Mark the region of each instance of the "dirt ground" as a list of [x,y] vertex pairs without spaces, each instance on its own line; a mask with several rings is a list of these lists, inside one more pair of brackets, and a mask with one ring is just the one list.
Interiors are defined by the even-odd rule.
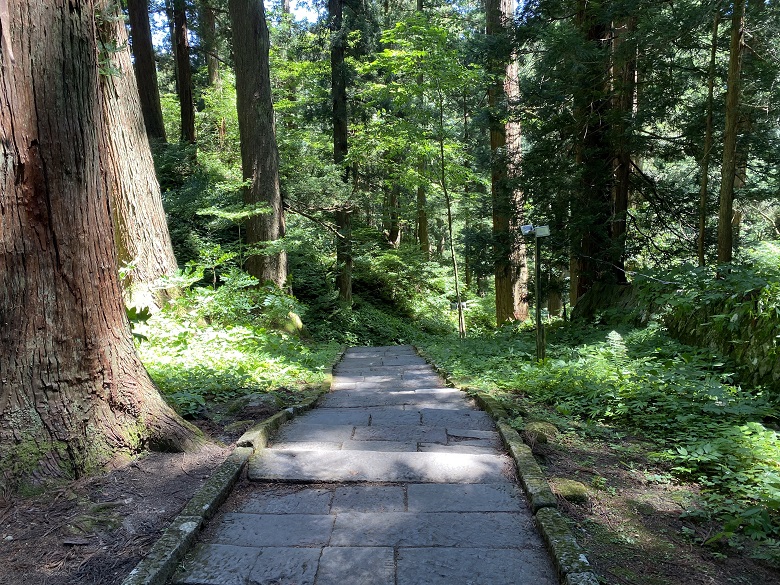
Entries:
[[87,478],[55,488],[35,497],[0,500],[0,585],[119,585],[197,490],[229,453],[229,448],[211,444],[194,453],[149,453],[103,475]]
[[[559,506],[603,583],[610,585],[780,585],[780,570],[766,561],[752,558],[748,542],[743,549],[723,546],[705,546],[700,544],[719,530],[713,523],[696,521],[683,512],[697,509],[698,485],[678,482],[663,467],[650,462],[646,455],[655,447],[636,438],[605,430],[604,434],[582,434],[570,431],[556,436],[546,444],[533,444],[533,449],[559,498]],[[573,502],[561,497],[560,479],[577,481],[587,487],[587,501]]]

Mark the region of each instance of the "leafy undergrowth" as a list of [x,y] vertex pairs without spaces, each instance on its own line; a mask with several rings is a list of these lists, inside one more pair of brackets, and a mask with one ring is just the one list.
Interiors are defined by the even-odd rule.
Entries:
[[706,531],[690,527],[689,542],[706,548],[710,555],[748,554],[774,564],[780,560],[780,443],[777,430],[770,425],[777,421],[777,405],[759,388],[748,390],[731,384],[731,365],[710,352],[685,346],[669,338],[659,326],[617,329],[556,326],[548,334],[548,358],[542,364],[535,361],[534,333],[507,327],[494,335],[464,341],[426,339],[425,349],[462,384],[495,393],[518,417],[515,422],[520,429],[530,417],[546,420],[583,438],[596,427],[621,429],[620,434],[642,436],[644,457],[675,485],[695,484],[695,497],[680,509],[690,526],[707,526]]
[[287,303],[292,301],[277,291],[266,289],[248,290],[244,293],[231,292],[228,303],[219,297],[219,291],[203,288],[192,291],[142,324],[136,325],[135,332],[144,337],[138,348],[142,361],[165,398],[185,417],[197,419],[222,416],[232,408],[239,410],[244,409],[247,398],[263,405],[267,414],[303,400],[318,390],[340,349],[338,343],[316,343],[306,340],[298,319]]

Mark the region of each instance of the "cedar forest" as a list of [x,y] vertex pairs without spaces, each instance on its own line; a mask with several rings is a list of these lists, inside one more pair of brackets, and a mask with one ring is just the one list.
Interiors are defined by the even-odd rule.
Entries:
[[[396,0],[313,0],[311,4],[246,0],[56,0],[0,3],[2,27],[0,257],[0,484],[5,492],[21,493],[97,472],[118,452],[194,448],[208,440],[197,426],[218,424],[226,406],[261,393],[280,410],[313,394],[343,346],[413,344],[460,387],[494,395],[520,432],[545,422],[564,451],[584,454],[576,474],[597,501],[619,504],[622,489],[602,460],[608,451],[624,470],[683,494],[674,533],[656,536],[671,546],[690,546],[716,562],[740,557],[775,567],[780,559],[780,11],[777,0]],[[571,519],[599,570],[619,583],[643,583],[616,569],[604,549],[618,545],[649,556],[647,541],[614,529],[610,546],[593,544],[609,528],[571,503]],[[546,333],[546,356],[537,360],[537,313]],[[537,238],[520,226],[549,226],[549,236]],[[543,466],[555,458],[549,446],[538,451]]]

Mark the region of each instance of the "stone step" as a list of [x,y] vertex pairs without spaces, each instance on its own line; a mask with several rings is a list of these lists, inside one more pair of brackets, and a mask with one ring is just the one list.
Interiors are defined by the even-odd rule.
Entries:
[[285,450],[266,449],[251,459],[248,466],[249,480],[260,481],[315,482],[403,482],[426,483],[503,483],[513,478],[513,467],[509,458],[502,455],[419,452],[339,451],[308,451],[295,449]]

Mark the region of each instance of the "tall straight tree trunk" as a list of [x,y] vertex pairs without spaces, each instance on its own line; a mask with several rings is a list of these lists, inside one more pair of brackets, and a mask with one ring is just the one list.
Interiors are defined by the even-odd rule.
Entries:
[[178,94],[180,102],[181,131],[180,140],[184,142],[195,143],[195,116],[193,94],[192,76],[185,0],[173,0],[174,34]]
[[[331,84],[333,139],[333,160],[338,165],[343,165],[348,152],[348,118],[346,89],[345,48],[343,25],[343,0],[328,0],[331,37],[330,57],[331,65]],[[336,239],[337,264],[338,268],[337,285],[340,300],[350,305],[352,301],[352,282],[351,229],[353,207],[348,203],[339,208],[334,215],[337,228],[342,237]],[[343,182],[349,182],[349,168],[344,166]]]
[[[276,241],[284,235],[285,227],[279,181],[278,157],[271,92],[269,64],[269,35],[262,0],[229,0],[229,9],[232,28],[235,64],[237,105],[241,143],[243,177],[251,184],[245,192],[245,203],[250,204],[264,203],[270,208],[270,212],[250,217],[247,229],[247,241],[250,246],[264,242]],[[287,277],[287,257],[284,251],[265,254],[256,254],[249,257],[246,264],[247,271],[262,282],[270,280],[280,287],[284,285]]]
[[[491,164],[491,187],[493,210],[493,223],[496,302],[496,318],[499,325],[509,320],[525,320],[528,316],[527,289],[528,276],[526,267],[524,242],[518,237],[517,228],[522,207],[522,193],[511,184],[520,164],[520,128],[517,122],[509,120],[506,114],[512,102],[517,100],[519,92],[517,88],[517,67],[508,51],[492,56],[491,71],[495,79],[488,90],[488,103],[491,111],[490,132]],[[497,45],[506,44],[507,24],[511,21],[514,11],[514,0],[486,0],[486,33],[500,40]]]
[[575,82],[574,107],[578,134],[576,160],[580,178],[579,192],[572,202],[570,219],[572,258],[570,272],[575,283],[572,299],[576,301],[596,283],[604,280],[613,273],[610,234],[612,211],[614,154],[608,138],[609,128],[608,117],[610,102],[607,98],[607,86],[609,63],[604,42],[609,36],[609,28],[599,12],[601,6],[585,0],[579,0],[578,6],[577,23],[584,41],[602,54],[603,58],[592,58],[583,64]]
[[720,9],[715,12],[713,24],[711,47],[708,76],[708,88],[707,109],[705,119],[705,133],[702,160],[700,166],[701,175],[700,180],[699,215],[697,245],[698,265],[703,267],[706,263],[705,253],[706,247],[706,227],[708,212],[709,184],[709,173],[711,153],[713,142],[713,120],[715,72],[717,53],[718,32],[720,21]]
[[217,87],[220,81],[219,70],[219,61],[217,57],[217,41],[216,18],[215,11],[212,4],[214,0],[200,0],[200,11],[202,22],[201,26],[205,51],[205,57],[207,66],[208,82],[210,87]]
[[[430,241],[428,225],[427,196],[425,186],[421,181],[417,188],[416,199],[417,212],[416,223],[417,238],[421,252],[426,260],[430,258]],[[422,14],[424,11],[424,0],[417,0],[417,4],[416,8],[417,12]],[[423,176],[425,169],[425,160],[423,159],[418,164],[418,170],[421,177]],[[422,87],[423,81],[423,73],[420,72],[417,79],[418,86]]]
[[152,140],[166,141],[166,136],[160,100],[156,65],[149,19],[148,0],[128,0],[128,9],[130,26],[132,38],[132,49],[134,61],[134,70],[147,136]]
[[734,218],[733,207],[734,188],[737,169],[737,139],[740,114],[741,73],[744,44],[744,24],[746,0],[734,0],[732,10],[731,37],[726,99],[726,118],[724,136],[724,146],[721,178],[718,231],[718,263],[727,263],[732,260],[733,250],[733,230],[732,223]]
[[610,227],[610,234],[612,253],[612,267],[616,281],[623,284],[627,282],[625,271],[625,257],[627,230],[627,219],[632,171],[632,156],[630,138],[633,131],[631,124],[636,106],[636,76],[637,70],[636,51],[632,44],[626,45],[626,38],[633,33],[636,25],[636,17],[630,16],[616,26],[613,35],[613,79],[614,107],[617,113],[617,122],[614,134],[615,142],[614,182],[612,201],[612,217]]
[[136,355],[120,289],[109,201],[103,185],[99,148],[103,131],[95,29],[95,4],[90,0],[49,0],[45,2],[11,2],[8,19],[13,32],[15,63],[11,65],[4,50],[0,59],[0,157],[0,233],[4,234],[0,255],[0,305],[3,309],[3,326],[0,330],[0,467],[7,488],[52,477],[78,477],[105,464],[121,452],[134,452],[148,445],[169,449],[193,446],[203,440],[197,430],[180,419],[159,395]]
[[127,42],[126,29],[120,14],[117,8],[116,16],[98,24],[98,36],[104,46],[125,47],[109,55],[112,67],[118,73],[100,76],[102,96],[101,104],[106,131],[102,133],[100,153],[105,189],[110,199],[119,265],[133,265],[124,284],[125,294],[130,305],[160,307],[167,297],[161,289],[153,290],[154,283],[161,277],[174,275],[177,268],[148,139],[144,129],[144,122]]

